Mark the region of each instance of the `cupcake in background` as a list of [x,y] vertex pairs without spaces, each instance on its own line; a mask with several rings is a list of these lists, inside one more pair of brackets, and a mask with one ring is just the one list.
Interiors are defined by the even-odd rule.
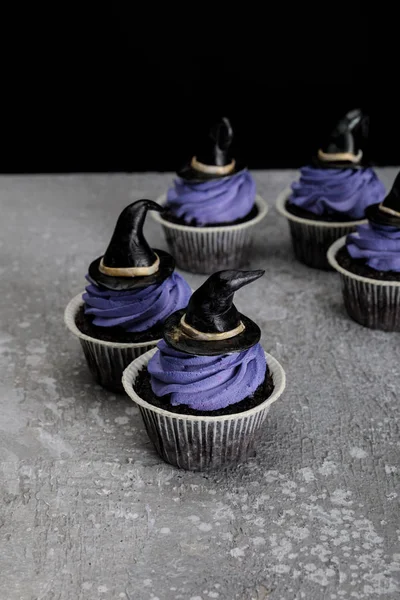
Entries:
[[65,312],[65,321],[68,328],[80,339],[90,370],[101,385],[115,391],[123,391],[121,379],[124,368],[136,357],[154,347],[162,336],[162,327],[165,320],[170,314],[187,305],[191,294],[190,285],[174,270],[175,264],[173,257],[164,251],[150,248],[143,234],[143,228],[147,212],[151,210],[159,212],[163,210],[157,203],[150,200],[139,200],[126,207],[119,216],[113,235],[104,256],[98,258],[90,264],[86,278],[88,282],[85,293],[77,296],[70,301]]
[[261,333],[256,323],[238,311],[233,303],[234,292],[257,279],[265,272],[228,270],[215,273],[192,295],[187,308],[176,312],[165,321],[163,340],[158,345],[158,349],[138,358],[125,370],[123,380],[126,392],[139,406],[149,435],[157,451],[165,461],[184,469],[193,470],[206,470],[234,466],[245,460],[254,448],[271,404],[282,394],[285,386],[285,375],[283,369],[273,357],[265,353],[259,342]]
[[336,241],[328,251],[329,264],[341,274],[344,303],[349,316],[359,323],[367,327],[389,331],[400,331],[400,174],[399,172],[390,192],[382,202],[373,204],[366,209],[367,224],[358,225],[356,231]]
[[[366,118],[360,110],[356,109],[347,113],[336,125],[324,146],[320,148],[311,165],[303,167],[300,171],[300,179],[292,184],[291,191],[285,191],[278,197],[277,210],[288,219],[291,232],[293,246],[296,257],[302,262],[312,267],[324,269],[330,268],[326,258],[326,253],[330,245],[338,238],[352,231],[364,218],[365,209],[370,205],[381,201],[385,195],[385,189],[372,168],[363,165],[363,152],[361,145],[366,136]],[[364,135],[356,135],[363,131]]]
[[253,228],[267,214],[267,205],[256,193],[255,181],[245,166],[231,155],[233,132],[229,119],[223,118],[211,128],[207,136],[201,142],[195,156],[177,173],[177,177],[165,197],[159,199],[165,205],[166,211],[162,214],[153,215],[162,225],[171,253],[175,256],[178,267],[196,273],[206,273],[242,265],[247,261],[252,239]]

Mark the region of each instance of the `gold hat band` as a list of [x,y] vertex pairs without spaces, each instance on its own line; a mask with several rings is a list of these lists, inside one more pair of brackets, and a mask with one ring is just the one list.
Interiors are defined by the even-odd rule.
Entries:
[[378,207],[381,211],[396,217],[400,217],[400,212],[398,212],[394,210],[383,205],[383,203],[381,202]]
[[180,326],[183,332],[189,337],[196,340],[203,341],[215,341],[229,339],[241,333],[245,330],[245,325],[241,322],[236,328],[226,332],[218,333],[208,333],[202,332],[187,324],[185,320],[185,315],[183,315],[180,322]]
[[325,153],[320,149],[318,151],[318,158],[323,161],[329,162],[342,161],[349,161],[353,163],[359,163],[363,155],[362,151],[360,150],[357,155],[352,154],[354,153],[347,152],[331,154]]
[[207,165],[198,161],[196,157],[193,157],[191,161],[191,167],[196,170],[208,174],[224,175],[230,173],[234,170],[235,166],[235,160],[233,159],[231,163],[225,166]]
[[156,253],[156,261],[151,265],[147,267],[137,267],[115,268],[105,266],[102,258],[99,265],[99,271],[104,274],[109,276],[120,277],[138,277],[151,275],[157,272],[160,264],[160,259]]

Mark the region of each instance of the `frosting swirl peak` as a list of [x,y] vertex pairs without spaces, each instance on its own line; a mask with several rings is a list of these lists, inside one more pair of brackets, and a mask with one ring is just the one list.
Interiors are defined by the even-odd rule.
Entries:
[[370,205],[382,201],[385,196],[385,189],[372,168],[356,169],[323,169],[310,166],[305,166],[300,171],[301,175],[299,181],[292,184],[292,194],[289,200],[291,204],[320,216],[332,216],[339,215],[348,217],[349,220],[363,219],[366,208]]
[[148,363],[148,370],[150,374],[152,390],[158,397],[171,394],[171,406],[184,404],[195,410],[202,411],[210,411],[217,410],[239,402],[254,393],[258,386],[264,381],[267,367],[264,351],[259,343],[254,346],[242,352],[217,356],[196,356],[184,353],[174,349],[167,345],[165,341],[161,340],[158,345],[158,350]]
[[85,305],[85,314],[94,315],[93,324],[102,327],[113,327],[120,326],[128,332],[141,332],[147,330],[164,321],[170,314],[187,306],[191,293],[191,289],[188,283],[177,273],[175,272],[161,283],[142,288],[138,288],[126,291],[105,290],[91,282],[86,288],[83,298]]
[[348,235],[346,241],[347,250],[352,258],[357,259],[365,259],[367,265],[376,270],[385,272],[390,271],[400,272],[400,230],[396,227],[385,225],[379,225],[371,222],[368,224],[357,226],[357,231]]
[[254,205],[256,193],[256,186],[253,178],[247,168],[231,176],[223,177],[204,182],[193,182],[179,178],[174,181],[174,187],[169,189],[167,195],[167,206],[176,217],[181,218],[187,223],[200,226],[204,225],[233,222],[244,217],[251,212]]

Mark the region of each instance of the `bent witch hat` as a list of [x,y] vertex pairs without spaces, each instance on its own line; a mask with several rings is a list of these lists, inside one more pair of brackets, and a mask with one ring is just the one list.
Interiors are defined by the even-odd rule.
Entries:
[[186,308],[172,314],[166,321],[164,325],[164,339],[169,345],[178,350],[192,355],[216,355],[239,352],[254,346],[260,340],[261,332],[257,324],[244,315],[239,313],[233,302],[234,293],[242,287],[254,281],[263,275],[265,271],[261,270],[251,271],[227,270],[214,273],[193,293]]
[[233,131],[229,118],[223,117],[211,127],[208,133],[201,141],[194,157],[176,174],[181,178],[185,180],[196,181],[204,181],[229,176],[239,172],[245,168],[245,166],[233,158],[231,152],[231,147],[233,139]]
[[360,168],[363,155],[362,149],[358,146],[355,134],[356,130],[361,129],[364,138],[367,136],[368,119],[359,108],[350,111],[338,121],[325,143],[318,151],[317,156],[314,160],[318,167],[327,168]]
[[97,285],[110,290],[122,291],[145,287],[161,283],[174,272],[175,262],[172,256],[164,251],[150,248],[143,234],[143,228],[147,212],[153,210],[163,213],[163,208],[153,200],[142,199],[131,204],[122,211],[117,221],[115,229],[105,254],[92,262],[88,271],[89,279]]
[[398,227],[400,228],[400,172],[399,172],[394,182],[391,190],[381,203],[378,203],[368,206],[365,212],[367,219],[373,223],[380,225],[386,225]]

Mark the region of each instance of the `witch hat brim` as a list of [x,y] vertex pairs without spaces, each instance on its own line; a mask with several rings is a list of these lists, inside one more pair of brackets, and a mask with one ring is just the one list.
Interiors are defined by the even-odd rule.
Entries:
[[204,182],[216,179],[222,179],[230,177],[240,172],[245,170],[247,167],[243,161],[239,160],[240,161],[235,160],[234,166],[230,172],[225,174],[211,173],[205,172],[195,169],[192,165],[192,159],[181,168],[177,172],[177,176],[181,179],[195,183],[198,182]]
[[159,265],[158,269],[154,274],[143,276],[128,277],[112,276],[104,274],[100,270],[100,263],[103,257],[99,257],[90,264],[88,271],[88,276],[91,282],[106,289],[116,291],[125,291],[148,287],[152,285],[160,284],[173,273],[175,266],[175,261],[173,257],[165,251],[157,249],[152,249],[159,258]]
[[261,331],[257,324],[243,314],[239,314],[241,322],[245,329],[240,333],[231,338],[218,340],[206,340],[206,341],[195,339],[186,334],[181,326],[181,320],[185,313],[185,308],[172,314],[164,323],[164,331],[163,335],[166,342],[172,347],[177,350],[191,355],[208,356],[213,356],[240,352],[248,349],[258,343],[261,337]]
[[343,169],[347,169],[358,170],[364,168],[369,165],[361,163],[362,158],[359,162],[353,162],[349,160],[343,160],[327,161],[321,160],[317,154],[316,156],[312,157],[312,165],[318,168],[325,169],[336,169],[338,170]]
[[382,209],[382,203],[376,203],[366,208],[365,214],[366,218],[371,222],[378,225],[383,225],[392,226],[400,228],[400,215],[398,216],[395,214],[391,214]]

